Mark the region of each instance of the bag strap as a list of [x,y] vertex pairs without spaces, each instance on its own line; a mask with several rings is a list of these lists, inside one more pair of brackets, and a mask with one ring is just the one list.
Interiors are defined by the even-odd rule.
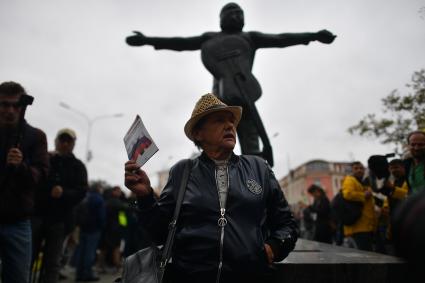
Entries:
[[[172,220],[169,224],[169,230],[167,238],[164,247],[160,264],[159,268],[164,270],[169,260],[171,252],[171,248],[173,244],[176,229],[176,225],[179,215],[181,206],[184,196],[190,173],[192,166],[192,160],[188,159],[185,164],[182,180],[181,181],[175,208],[174,213]],[[162,278],[164,272],[160,272]],[[159,281],[161,283],[161,277]]]

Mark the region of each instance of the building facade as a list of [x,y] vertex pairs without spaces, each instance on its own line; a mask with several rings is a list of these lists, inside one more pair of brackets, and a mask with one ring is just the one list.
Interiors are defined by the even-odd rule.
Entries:
[[292,206],[302,203],[307,205],[312,203],[312,197],[307,192],[308,187],[313,184],[317,185],[323,188],[330,200],[332,200],[334,196],[341,188],[343,177],[351,173],[351,162],[330,162],[323,160],[311,160],[290,171],[288,175],[283,178],[279,181],[281,187],[287,199],[288,203]]

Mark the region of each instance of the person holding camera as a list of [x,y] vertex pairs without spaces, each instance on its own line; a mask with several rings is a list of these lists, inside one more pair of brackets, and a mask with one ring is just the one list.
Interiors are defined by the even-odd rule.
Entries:
[[9,81],[0,84],[0,212],[0,257],[2,264],[1,282],[29,282],[32,249],[30,216],[32,212],[34,203],[33,196],[34,192],[47,176],[48,170],[48,163],[47,142],[45,133],[41,130],[33,127],[26,122],[24,118],[26,106],[31,104],[33,99],[19,83]]

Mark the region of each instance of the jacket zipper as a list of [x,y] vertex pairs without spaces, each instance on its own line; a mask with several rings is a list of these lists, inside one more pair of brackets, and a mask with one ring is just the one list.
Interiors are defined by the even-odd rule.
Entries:
[[[223,256],[224,234],[224,229],[227,223],[227,219],[225,217],[226,210],[225,209],[221,204],[220,197],[219,184],[218,186],[217,174],[216,177],[216,182],[217,188],[218,198],[220,209],[220,216],[217,223],[218,223],[218,227],[220,227],[220,235],[219,256],[219,262],[216,280],[216,283],[219,283],[220,281],[221,274],[223,262]],[[229,187],[229,174],[228,167],[226,167],[227,177],[227,190],[226,194],[228,194]],[[222,204],[225,206],[227,202],[227,199],[228,195],[226,197],[226,203]]]

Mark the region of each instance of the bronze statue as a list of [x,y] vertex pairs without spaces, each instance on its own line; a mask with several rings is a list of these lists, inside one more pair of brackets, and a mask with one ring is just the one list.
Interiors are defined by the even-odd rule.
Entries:
[[[311,41],[317,41],[328,44],[332,43],[336,36],[327,30],[311,33],[294,33],[266,34],[254,31],[243,33],[244,19],[243,11],[237,3],[227,3],[220,12],[220,20],[221,32],[207,32],[199,36],[187,37],[148,37],[137,31],[126,39],[127,44],[133,46],[151,45],[156,49],[166,49],[178,51],[195,50],[201,50],[201,56],[204,66],[214,76],[213,93],[228,105],[237,105],[243,107],[242,119],[237,129],[242,154],[251,154],[263,156],[273,166],[272,148],[254,102],[262,95],[261,86],[251,72],[256,50],[260,48],[283,47],[301,44],[307,45]],[[263,145],[263,151],[259,150],[259,136]]]

